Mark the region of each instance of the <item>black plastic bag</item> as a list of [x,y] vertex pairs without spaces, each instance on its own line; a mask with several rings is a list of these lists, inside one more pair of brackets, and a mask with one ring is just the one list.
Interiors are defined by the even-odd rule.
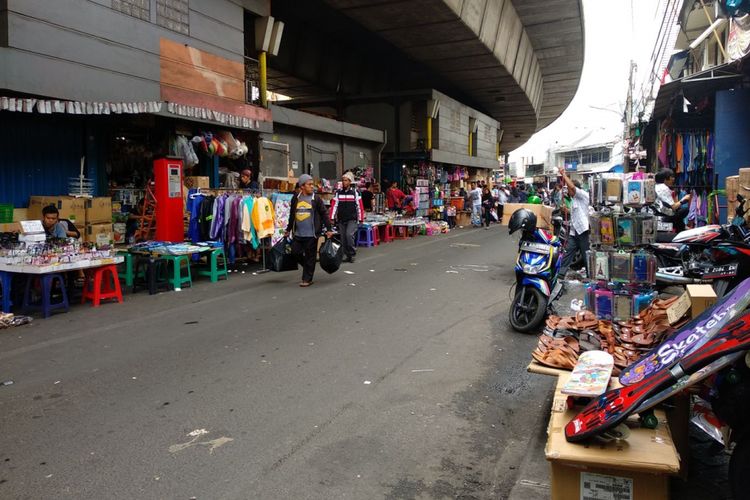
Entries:
[[331,274],[338,270],[343,260],[343,249],[341,245],[335,242],[330,237],[321,245],[319,252],[319,260],[321,268],[328,273]]
[[291,243],[286,239],[282,239],[274,245],[269,253],[267,263],[268,270],[269,269],[276,272],[280,272],[297,270],[298,267],[297,260],[291,252]]

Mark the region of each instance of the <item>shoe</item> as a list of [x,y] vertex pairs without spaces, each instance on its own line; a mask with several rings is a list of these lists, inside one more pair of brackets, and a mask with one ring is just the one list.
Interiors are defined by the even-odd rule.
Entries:
[[485,230],[489,230],[490,229],[488,225],[486,228],[485,226]]
[[307,282],[304,281],[299,284],[300,287],[308,287],[312,285],[313,283],[312,281],[308,282]]
[[355,256],[354,258],[353,256],[348,258],[347,262],[352,263],[356,262],[355,261]]

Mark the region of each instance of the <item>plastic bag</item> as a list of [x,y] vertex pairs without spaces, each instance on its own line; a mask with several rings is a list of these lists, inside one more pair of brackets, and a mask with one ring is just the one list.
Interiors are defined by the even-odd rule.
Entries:
[[297,269],[297,260],[291,252],[291,243],[286,239],[282,239],[272,247],[267,263],[268,269],[277,272],[291,271]]
[[338,270],[343,260],[343,247],[329,238],[323,244],[320,248],[319,255],[319,260],[321,268],[328,273],[331,274]]

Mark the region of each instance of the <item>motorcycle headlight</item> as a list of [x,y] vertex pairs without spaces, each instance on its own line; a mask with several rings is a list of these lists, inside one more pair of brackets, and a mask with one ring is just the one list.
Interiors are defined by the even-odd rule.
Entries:
[[542,265],[538,265],[524,264],[523,267],[523,271],[528,274],[537,274],[541,271],[543,267]]

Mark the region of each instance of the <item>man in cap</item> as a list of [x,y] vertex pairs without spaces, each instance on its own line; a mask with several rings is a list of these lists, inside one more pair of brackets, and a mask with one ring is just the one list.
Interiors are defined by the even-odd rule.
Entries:
[[252,179],[252,171],[249,169],[241,170],[239,184],[240,189],[257,190],[259,187],[257,182]]
[[351,172],[346,172],[342,177],[342,188],[337,189],[331,202],[330,216],[331,220],[338,223],[338,231],[341,237],[341,241],[346,262],[354,262],[356,252],[355,239],[359,224],[364,221],[364,208],[362,200],[359,193],[353,185],[354,177]]
[[313,278],[316,262],[318,237],[323,227],[326,228],[326,237],[329,238],[333,235],[331,222],[322,199],[314,193],[313,179],[310,175],[304,174],[299,177],[298,183],[301,191],[293,197],[290,209],[289,223],[286,229],[285,236],[293,235],[292,252],[302,264],[303,270],[302,280],[299,285],[302,287],[308,287],[313,284]]

